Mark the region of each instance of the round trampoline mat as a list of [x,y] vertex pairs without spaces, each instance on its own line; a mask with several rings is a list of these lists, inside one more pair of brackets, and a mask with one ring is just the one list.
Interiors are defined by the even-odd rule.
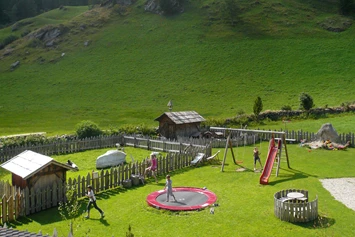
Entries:
[[151,206],[158,208],[170,210],[175,211],[181,211],[196,210],[204,208],[214,203],[217,199],[216,195],[212,192],[206,189],[197,188],[191,187],[177,187],[173,189],[173,193],[176,199],[176,202],[172,196],[169,197],[169,202],[167,202],[167,196],[165,190],[160,190],[152,193],[147,196],[147,203]]

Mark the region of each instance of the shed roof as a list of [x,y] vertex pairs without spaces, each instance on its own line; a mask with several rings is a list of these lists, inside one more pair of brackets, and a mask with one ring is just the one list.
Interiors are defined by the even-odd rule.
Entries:
[[1,163],[1,167],[21,177],[25,180],[32,176],[44,168],[51,164],[54,164],[69,170],[75,170],[70,166],[56,161],[52,158],[32,151],[26,150],[8,161],[2,164]]
[[45,235],[32,233],[25,231],[21,231],[13,229],[9,229],[5,227],[4,228],[0,226],[0,236],[13,237],[41,237]]
[[159,121],[163,116],[166,116],[172,120],[175,124],[179,124],[194,123],[201,122],[205,121],[205,119],[195,111],[183,111],[181,112],[166,112],[162,114],[162,115],[155,119],[155,121]]

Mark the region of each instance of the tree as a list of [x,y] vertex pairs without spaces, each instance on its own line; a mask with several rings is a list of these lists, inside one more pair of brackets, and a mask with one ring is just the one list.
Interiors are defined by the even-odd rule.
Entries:
[[224,0],[223,5],[223,11],[222,9],[223,17],[233,26],[234,26],[238,18],[239,12],[240,14],[240,9],[236,1],[237,0]]
[[254,103],[253,110],[254,114],[258,120],[258,117],[260,113],[263,109],[263,106],[262,99],[258,96],[255,101]]
[[103,133],[96,123],[95,123],[91,121],[87,120],[85,121],[81,121],[76,127],[76,132],[77,136],[81,139],[83,138],[94,137],[101,135]]
[[302,109],[306,111],[308,111],[312,108],[314,107],[313,99],[309,94],[302,92],[300,95],[299,99],[300,105],[300,109]]
[[173,14],[177,12],[181,9],[184,2],[184,0],[159,0],[159,6],[164,13],[164,14],[169,15]]
[[339,0],[339,10],[340,14],[345,15],[349,15],[350,13],[354,11],[354,0]]

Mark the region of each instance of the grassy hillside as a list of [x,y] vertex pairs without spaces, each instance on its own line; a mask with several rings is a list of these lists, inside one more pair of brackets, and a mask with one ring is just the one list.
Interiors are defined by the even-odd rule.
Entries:
[[[344,102],[354,100],[352,83],[355,70],[353,26],[342,32],[335,33],[324,29],[324,24],[330,28],[352,20],[337,15],[336,4],[329,0],[318,4],[311,1],[243,1],[238,1],[241,11],[236,25],[232,27],[227,24],[221,13],[221,1],[190,1],[182,14],[170,17],[144,12],[144,0],[138,0],[123,16],[111,9],[97,9],[81,14],[81,9],[69,8],[68,12],[73,11],[73,18],[60,22],[70,30],[61,37],[61,42],[53,48],[30,47],[28,41],[22,39],[11,44],[14,50],[10,55],[1,57],[0,76],[0,134],[7,134],[42,131],[52,134],[72,132],[78,121],[91,119],[104,128],[126,124],[144,124],[157,125],[153,120],[166,110],[168,101],[173,100],[174,111],[195,110],[206,118],[222,118],[233,117],[241,109],[251,114],[254,101],[258,95],[263,99],[264,109],[279,109],[284,105],[290,105],[294,109],[298,109],[298,97],[301,92],[309,93],[317,106],[336,106]],[[19,59],[21,66],[10,72],[10,65]],[[57,14],[58,9],[45,14]],[[79,29],[82,24],[86,25],[86,29]],[[88,46],[83,46],[86,41],[90,42]],[[0,32],[0,37],[4,34],[5,29]]]

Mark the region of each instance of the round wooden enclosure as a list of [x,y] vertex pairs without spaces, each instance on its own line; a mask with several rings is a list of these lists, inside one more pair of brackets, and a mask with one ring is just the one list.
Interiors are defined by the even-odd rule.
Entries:
[[318,197],[317,195],[314,201],[308,202],[308,191],[304,190],[288,189],[290,190],[283,190],[275,193],[274,198],[274,212],[276,217],[283,221],[294,222],[308,222],[314,220],[318,217]]

